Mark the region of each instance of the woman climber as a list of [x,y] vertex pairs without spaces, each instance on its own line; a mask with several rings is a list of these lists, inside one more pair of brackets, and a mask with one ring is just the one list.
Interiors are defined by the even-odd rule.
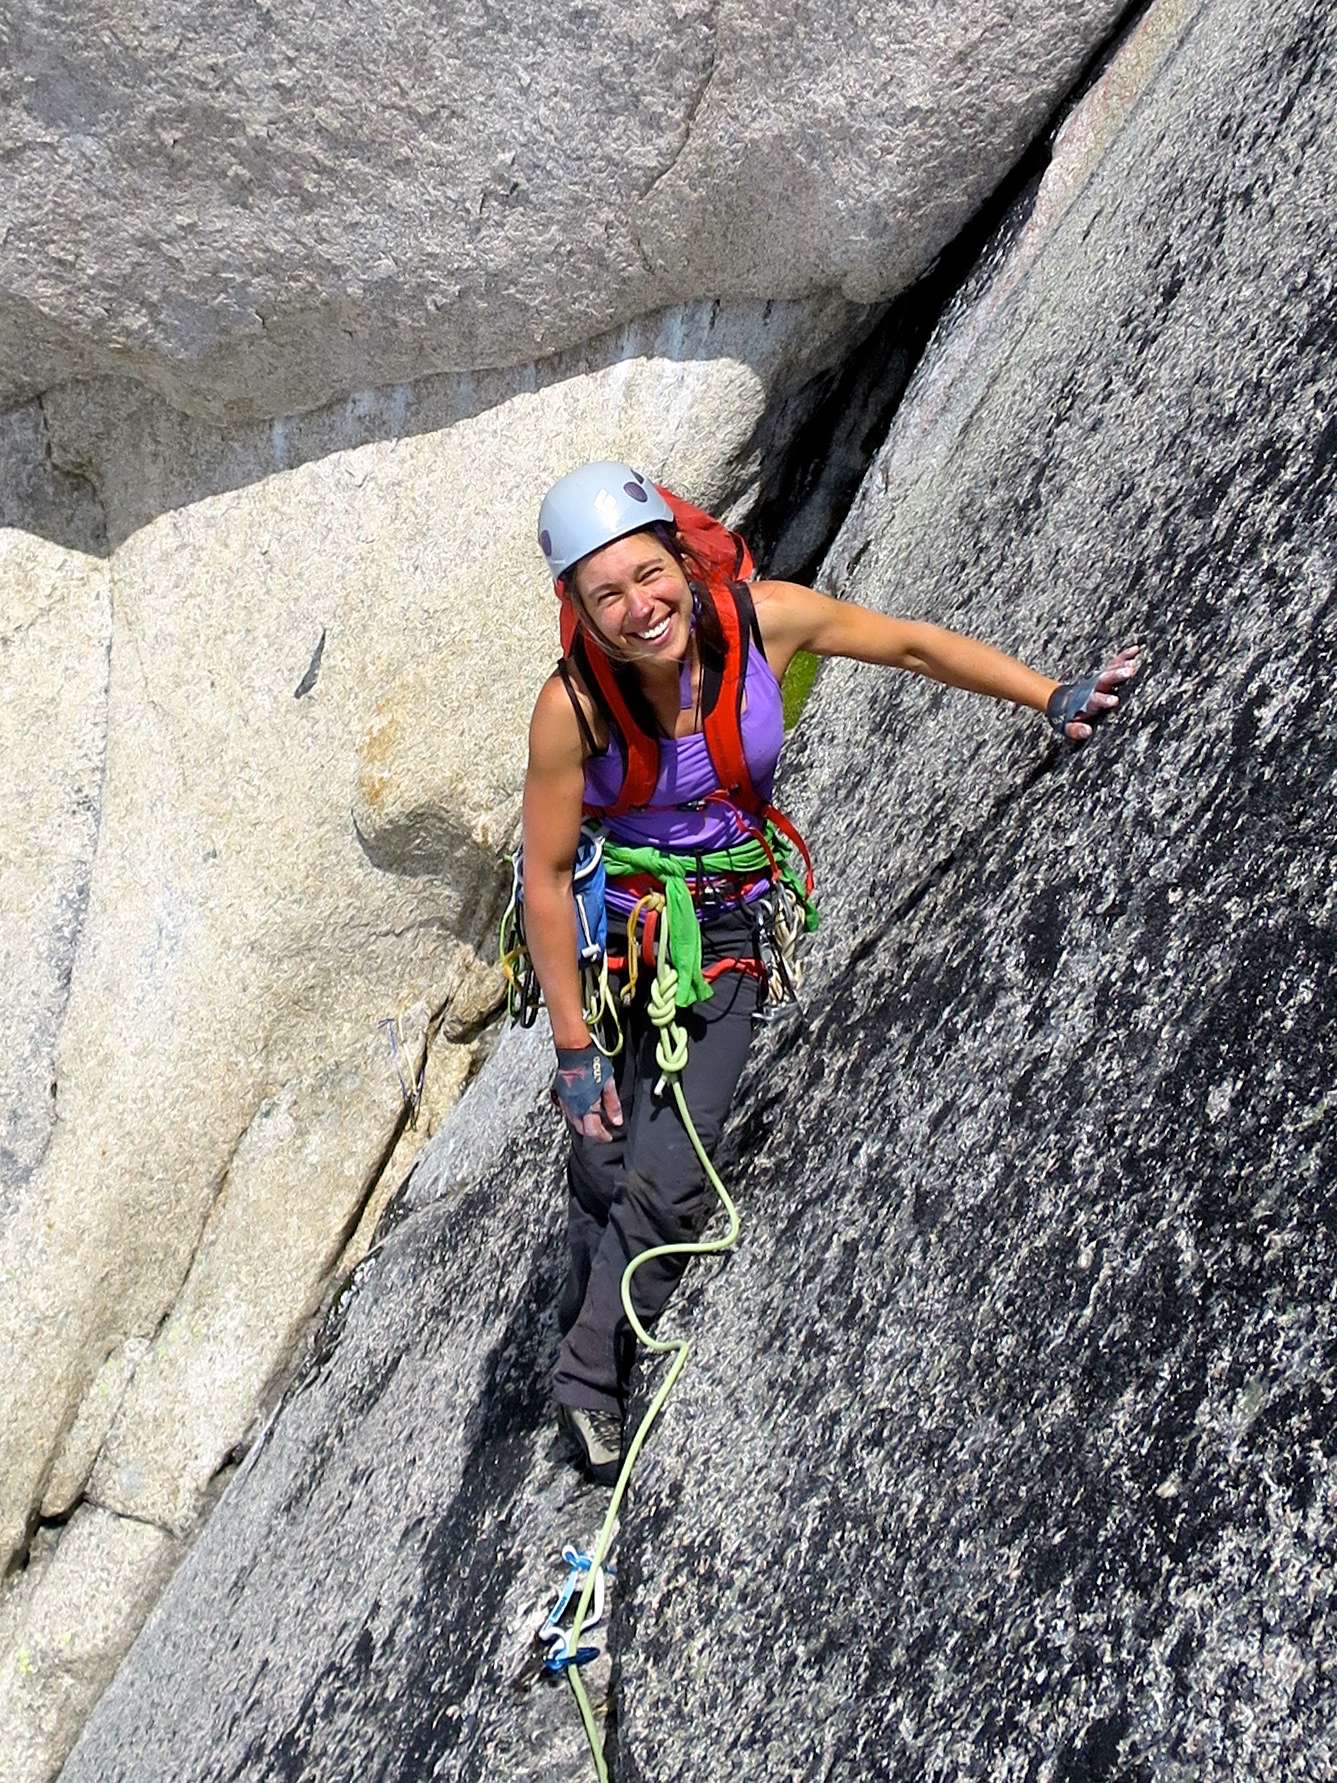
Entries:
[[[1138,668],[1138,645],[1119,650],[1097,674],[1063,686],[987,645],[927,623],[892,618],[789,582],[747,579],[752,563],[737,535],[624,464],[597,462],[573,471],[550,488],[539,511],[539,540],[563,605],[563,657],[533,709],[524,795],[522,878],[524,941],[549,1014],[558,1062],[551,1092],[573,1133],[568,1168],[569,1270],[558,1313],[562,1340],[553,1383],[560,1421],[589,1477],[612,1484],[622,1460],[624,1407],[636,1347],[619,1296],[628,1261],[661,1245],[689,1242],[701,1231],[714,1200],[675,1101],[654,1094],[664,1063],[649,1008],[656,925],[676,919],[672,951],[691,979],[675,1013],[688,1042],[678,1081],[705,1153],[713,1152],[744,1063],[755,1016],[787,977],[783,946],[774,960],[778,903],[804,906],[812,884],[798,874],[793,831],[767,803],[784,735],[779,681],[798,650],[900,668],[960,689],[1033,708],[1070,742],[1085,742]],[[625,961],[610,958],[618,988],[633,991],[622,1007],[624,1042],[611,1060],[591,1029],[574,944],[573,870],[589,819],[595,818],[613,867],[606,890],[609,918],[633,918]],[[651,1257],[632,1274],[629,1294],[641,1322],[653,1325],[683,1271],[683,1257]]]

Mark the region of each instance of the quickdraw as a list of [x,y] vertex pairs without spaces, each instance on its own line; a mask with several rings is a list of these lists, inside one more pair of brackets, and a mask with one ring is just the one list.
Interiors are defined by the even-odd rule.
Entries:
[[615,1569],[604,1563],[596,1564],[592,1556],[569,1544],[562,1549],[562,1559],[570,1569],[553,1606],[547,1613],[535,1636],[536,1643],[546,1651],[541,1668],[550,1675],[558,1676],[571,1665],[583,1666],[600,1656],[600,1648],[587,1645],[571,1647],[571,1630],[562,1626],[563,1619],[580,1592],[588,1576],[593,1575],[593,1589],[588,1611],[583,1619],[582,1630],[586,1633],[601,1622],[604,1616],[607,1578],[615,1576]]
[[[588,825],[582,829],[572,874],[572,891],[576,923],[576,946],[582,998],[582,1016],[597,1046],[608,1057],[615,1056],[622,1044],[621,1025],[609,982],[605,893],[604,838]],[[513,857],[512,895],[501,920],[499,939],[500,964],[507,983],[508,1013],[512,1022],[526,1028],[533,1025],[542,1002],[541,988],[528,953],[524,934],[523,847]]]
[[611,1564],[595,1562],[594,1557],[569,1544],[562,1548],[561,1557],[568,1570],[554,1602],[534,1630],[531,1654],[512,1681],[516,1689],[527,1690],[541,1677],[558,1677],[570,1667],[587,1665],[601,1656],[601,1648],[583,1641],[573,1645],[573,1630],[565,1622],[586,1581],[593,1575],[593,1589],[588,1612],[583,1619],[582,1633],[586,1635],[603,1621],[606,1611],[608,1581],[616,1577],[616,1570]]

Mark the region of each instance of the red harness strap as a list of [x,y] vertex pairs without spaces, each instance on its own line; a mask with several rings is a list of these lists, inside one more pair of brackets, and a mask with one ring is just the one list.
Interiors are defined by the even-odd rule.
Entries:
[[742,739],[742,705],[750,648],[749,628],[743,622],[738,597],[731,585],[728,599],[717,600],[713,605],[725,639],[725,658],[717,696],[703,718],[703,732],[710,758],[720,782],[721,791],[749,812],[760,808],[761,803],[752,782]]
[[[757,959],[742,957],[728,957],[715,962],[703,970],[702,977],[711,984],[726,971],[736,971],[744,975],[760,979],[765,976],[765,967]],[[612,972],[625,971],[627,963],[626,955],[608,955],[607,960],[608,969]]]
[[765,966],[754,958],[731,957],[715,962],[703,971],[705,981],[712,982],[726,971],[736,971],[744,975],[762,979],[765,975]]
[[641,958],[647,966],[654,964],[654,954],[655,938],[658,926],[659,910],[652,907],[646,911],[643,923],[641,939]]
[[[581,639],[579,662],[582,671],[592,679],[598,695],[622,744],[625,760],[623,783],[615,802],[607,808],[584,807],[587,815],[619,815],[631,808],[648,804],[653,794],[658,777],[659,761],[658,743],[634,719],[608,657],[598,648],[585,648]],[[562,600],[561,621],[562,648],[565,655],[573,656],[579,637],[578,619],[572,601],[565,595]]]
[[774,805],[766,805],[761,813],[763,822],[768,821],[782,834],[786,837],[797,850],[804,864],[805,886],[807,896],[812,897],[815,887],[815,881],[811,854],[803,837],[795,825]]

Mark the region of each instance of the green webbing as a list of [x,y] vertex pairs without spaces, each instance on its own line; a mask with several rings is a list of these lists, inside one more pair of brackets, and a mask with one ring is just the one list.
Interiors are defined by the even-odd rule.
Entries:
[[603,852],[604,867],[610,878],[647,875],[662,883],[666,903],[665,920],[669,935],[669,964],[676,975],[676,1004],[680,1009],[710,998],[714,992],[701,971],[701,936],[695,905],[685,880],[699,868],[707,874],[753,877],[772,871],[772,856],[782,877],[803,906],[807,931],[815,931],[819,923],[816,908],[792,859],[788,843],[781,833],[768,824],[766,833],[771,855],[759,840],[749,839],[724,850],[690,854],[665,852],[648,845],[631,846],[605,838]]
[[640,873],[652,875],[663,887],[671,963],[677,975],[677,1006],[684,1007],[711,997],[712,989],[701,973],[701,937],[692,896],[686,882],[687,871],[694,866],[693,858],[667,854],[650,847],[625,847],[604,842],[604,865],[610,876],[625,876]]

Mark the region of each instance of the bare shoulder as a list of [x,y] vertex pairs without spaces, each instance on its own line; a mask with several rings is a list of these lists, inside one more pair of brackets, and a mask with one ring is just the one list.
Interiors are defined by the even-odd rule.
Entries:
[[523,837],[527,863],[538,861],[557,869],[569,869],[579,833],[584,785],[583,746],[575,711],[558,674],[552,675],[540,688],[530,723],[523,803]]
[[748,584],[753,600],[759,611],[764,607],[783,607],[797,598],[814,592],[802,585],[778,579],[758,579]]
[[819,606],[831,598],[806,586],[783,580],[766,579],[755,581],[749,585],[755,607],[764,632],[766,625],[782,626],[789,622],[802,623],[815,605]]
[[603,721],[577,670],[568,664],[569,683],[565,682],[559,671],[554,671],[542,685],[536,700],[530,726],[531,760],[536,750],[543,756],[570,757],[573,753],[578,762],[586,755],[586,733],[593,737],[597,747],[603,747]]
[[830,598],[806,586],[787,581],[766,579],[750,584],[758,625],[768,658],[777,675],[782,675],[795,653],[808,646],[820,610]]

